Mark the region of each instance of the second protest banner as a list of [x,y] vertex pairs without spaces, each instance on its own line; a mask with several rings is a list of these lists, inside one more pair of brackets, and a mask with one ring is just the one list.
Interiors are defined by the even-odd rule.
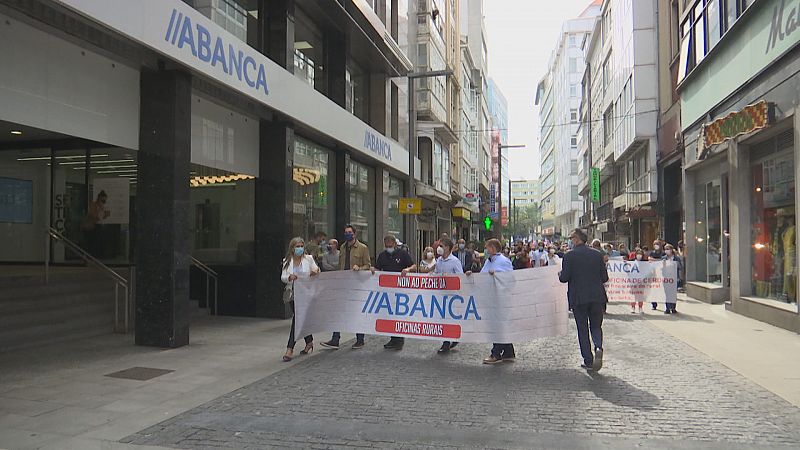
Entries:
[[536,338],[565,334],[568,329],[566,286],[558,281],[559,267],[553,267],[491,274],[455,275],[433,275],[411,274],[405,276],[395,273],[355,271],[325,272],[316,277],[296,281],[294,287],[296,323],[296,337],[327,331],[339,331],[478,343],[507,342],[520,342]]
[[625,261],[611,259],[607,265],[609,280],[606,284],[606,292],[610,302],[636,302],[677,303],[677,263],[670,261]]

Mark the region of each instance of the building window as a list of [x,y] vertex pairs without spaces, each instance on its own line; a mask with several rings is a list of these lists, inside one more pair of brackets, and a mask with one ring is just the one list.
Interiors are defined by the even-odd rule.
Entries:
[[568,39],[568,43],[569,47],[575,47],[576,45],[576,36],[574,35],[570,35]]
[[570,139],[570,146],[572,149],[576,149],[578,140],[576,136],[572,136]]
[[797,303],[796,215],[794,197],[795,184],[793,152],[789,138],[788,145],[780,146],[780,138],[751,150],[751,154],[764,155],[764,147],[771,147],[768,154],[751,163],[752,183],[751,189],[752,227],[752,257],[753,295],[764,298],[769,298],[788,303]]
[[573,185],[572,187],[571,185],[571,201],[576,202],[580,201],[580,197],[578,191],[578,187]]
[[570,110],[570,119],[571,123],[577,123],[578,121],[578,110],[574,108]]
[[349,223],[357,227],[358,231],[358,239],[374,250],[377,242],[375,238],[375,169],[369,167],[354,161],[350,161],[347,176],[347,180],[350,192],[350,212]]
[[570,57],[568,62],[569,66],[569,73],[573,73],[577,72],[577,62],[578,64],[577,58],[573,57]]
[[570,84],[569,91],[570,98],[571,97],[577,97],[578,93],[577,85],[575,84]]
[[331,151],[311,141],[295,136],[293,150],[292,187],[293,209],[293,235],[309,239],[318,231],[324,231],[330,236],[334,236],[335,204],[334,197],[335,193],[333,163],[334,159]]
[[570,163],[570,174],[573,175],[577,175],[578,173],[578,161],[576,160],[571,160]]
[[610,143],[613,131],[613,105],[603,114],[603,127],[604,145],[608,145]]
[[404,182],[399,179],[389,175],[388,172],[384,172],[384,181],[383,185],[384,191],[384,214],[386,218],[385,229],[386,233],[393,235],[402,241],[408,240],[404,234],[404,223],[403,216],[399,210],[399,201],[404,192]]

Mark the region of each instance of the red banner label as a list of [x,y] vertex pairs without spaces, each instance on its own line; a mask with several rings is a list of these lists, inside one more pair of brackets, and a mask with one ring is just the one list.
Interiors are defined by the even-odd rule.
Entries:
[[414,336],[437,337],[445,339],[459,339],[461,336],[461,326],[459,325],[404,321],[377,319],[375,325],[376,332],[385,333],[391,333],[397,335],[409,335]]
[[430,290],[460,290],[460,278],[456,277],[432,276],[406,276],[386,274],[382,274],[379,278],[379,286],[389,288],[400,288]]

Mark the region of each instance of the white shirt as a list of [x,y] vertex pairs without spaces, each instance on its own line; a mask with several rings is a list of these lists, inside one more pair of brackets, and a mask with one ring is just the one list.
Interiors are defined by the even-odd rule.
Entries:
[[281,281],[285,283],[289,283],[289,276],[293,274],[300,278],[309,277],[312,271],[318,272],[319,268],[311,255],[304,255],[299,266],[295,266],[293,257],[283,270],[281,276]]

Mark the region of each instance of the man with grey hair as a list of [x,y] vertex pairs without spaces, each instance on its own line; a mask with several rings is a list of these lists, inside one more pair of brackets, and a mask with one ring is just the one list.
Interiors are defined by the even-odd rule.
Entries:
[[328,243],[328,251],[322,255],[322,271],[334,271],[339,270],[339,260],[340,256],[339,245],[338,241],[335,239],[330,239]]
[[[568,283],[568,299],[577,327],[577,331],[580,348],[584,363],[581,367],[590,371],[597,371],[602,368],[603,358],[603,340],[602,325],[605,305],[608,301],[604,285],[609,279],[607,270],[602,253],[589,248],[585,245],[588,238],[585,232],[578,228],[571,233],[570,238],[573,244],[573,249],[564,255],[559,280],[563,283]],[[591,343],[594,343],[594,354],[592,350]]]

